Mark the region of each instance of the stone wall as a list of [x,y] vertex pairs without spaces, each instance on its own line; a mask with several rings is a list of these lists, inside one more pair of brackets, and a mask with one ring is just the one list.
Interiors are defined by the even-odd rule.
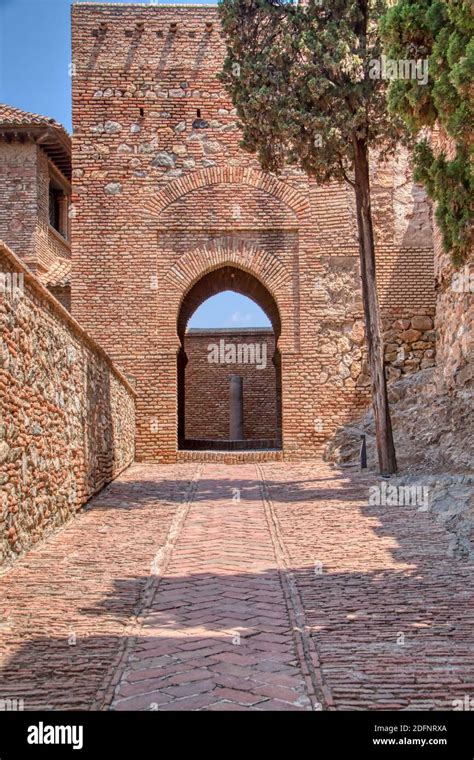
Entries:
[[[185,371],[185,433],[187,439],[211,439],[225,440],[229,438],[229,378],[232,373],[243,377],[244,419],[244,439],[274,440],[280,437],[282,432],[278,430],[276,366],[272,363],[276,344],[271,328],[266,330],[251,329],[215,330],[204,330],[192,329],[185,335],[184,346],[188,360]],[[259,346],[254,355],[256,362],[239,363],[238,346]],[[222,361],[229,345],[235,346],[237,361],[232,361],[233,348],[227,354],[228,361]],[[241,359],[252,358],[251,349],[245,350],[241,349]],[[219,354],[214,350],[217,345]]]
[[[474,350],[474,262],[472,253],[460,268],[453,268],[450,254],[444,251],[440,231],[434,223],[434,279],[436,291],[436,307],[414,316],[401,313],[396,321],[385,320],[385,352],[388,376],[392,381],[389,391],[395,445],[402,483],[409,485],[417,479],[433,491],[429,510],[453,529],[460,554],[466,556],[474,551],[472,523],[472,483],[474,436],[472,423]],[[359,463],[360,434],[366,434],[369,466],[377,467],[374,420],[371,409],[363,417],[340,429],[326,447],[325,458],[340,463]],[[433,137],[434,151],[445,150],[450,159],[453,155],[453,143],[439,130],[435,130]],[[399,364],[397,356],[404,359]]]
[[393,316],[383,318],[383,334],[385,349],[386,372],[388,380],[393,380],[420,370],[435,366],[436,346],[436,333],[434,329],[434,308],[426,310],[421,310],[416,313],[401,310],[395,320]]
[[133,461],[135,422],[133,389],[104,353],[9,249],[0,242],[0,269],[3,284],[0,293],[1,344],[0,351],[0,564],[11,561],[49,532],[66,522],[96,492]]
[[[441,391],[456,392],[473,388],[474,366],[474,262],[472,261],[455,273],[451,268],[445,271],[445,278],[440,284],[437,301],[436,316],[436,326],[438,339],[437,346],[437,362],[439,387]],[[457,291],[458,286],[463,289]]]
[[[434,224],[434,238],[436,298],[436,318],[435,323],[437,334],[437,379],[440,392],[456,393],[470,388],[472,393],[474,372],[474,250],[470,254],[464,265],[457,269],[453,267],[450,255],[443,250],[442,238],[439,229]],[[437,129],[433,135],[434,151],[444,150],[449,158],[453,158],[453,145],[451,140],[441,129]]]
[[[125,371],[137,377],[137,459],[175,461],[178,447],[178,361],[182,349],[177,327],[189,292],[212,272],[232,267],[236,282],[243,271],[261,284],[262,308],[272,299],[279,316],[278,348],[281,356],[283,440],[284,458],[297,459],[318,455],[336,428],[357,416],[369,404],[370,392],[359,326],[363,318],[353,189],[338,184],[322,187],[299,171],[290,168],[277,177],[263,173],[255,157],[242,151],[235,109],[217,78],[226,51],[215,7],[77,4],[73,8],[73,199],[75,211],[72,234],[73,262],[72,313]],[[430,206],[422,189],[413,184],[405,152],[387,163],[372,156],[371,175],[379,295],[387,332],[397,320],[405,320],[387,343],[388,353],[394,355],[394,374],[415,369],[433,358],[432,340],[411,324],[415,317],[432,317],[435,304]]]

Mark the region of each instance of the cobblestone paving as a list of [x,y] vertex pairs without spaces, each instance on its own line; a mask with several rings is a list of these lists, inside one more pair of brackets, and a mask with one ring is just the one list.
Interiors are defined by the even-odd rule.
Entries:
[[25,708],[179,710],[450,709],[454,699],[474,694],[474,567],[449,556],[450,534],[418,508],[369,506],[367,477],[343,474],[316,461],[303,464],[275,463],[234,465],[186,463],[170,466],[136,464],[94,499],[86,511],[15,564],[0,579],[0,698],[23,699]]

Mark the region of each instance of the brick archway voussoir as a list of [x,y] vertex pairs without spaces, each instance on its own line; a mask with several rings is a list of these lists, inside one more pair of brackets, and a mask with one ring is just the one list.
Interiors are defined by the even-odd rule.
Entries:
[[[239,269],[260,283],[275,303],[279,316],[278,320],[282,330],[277,343],[282,351],[294,350],[295,316],[291,295],[292,277],[285,265],[273,254],[229,237],[214,241],[200,248],[185,254],[165,274],[164,284],[170,294],[174,292],[174,310],[177,319],[189,293],[199,281],[214,271],[228,267]],[[180,336],[176,335],[178,349],[180,345]]]
[[278,294],[287,288],[291,281],[291,275],[284,264],[272,253],[230,238],[215,241],[193,251],[184,254],[168,271],[165,276],[166,283],[180,292],[182,298],[197,281],[214,269],[225,266],[234,266],[247,272],[257,278],[264,285],[274,298],[278,301]]
[[289,207],[295,213],[302,223],[310,209],[308,200],[300,191],[277,178],[264,172],[247,168],[233,167],[213,167],[200,171],[191,173],[172,182],[154,197],[144,204],[143,211],[148,216],[157,216],[170,205],[185,195],[197,189],[218,184],[244,184],[263,191],[273,196]]

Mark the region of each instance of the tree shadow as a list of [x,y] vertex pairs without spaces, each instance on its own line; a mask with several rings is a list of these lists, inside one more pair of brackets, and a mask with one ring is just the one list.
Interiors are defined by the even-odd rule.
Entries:
[[[114,483],[107,496],[100,495],[86,514],[75,547],[92,532],[97,554],[84,558],[80,550],[66,555],[67,562],[46,549],[42,560],[55,574],[31,574],[31,569],[43,570],[35,556],[22,563],[12,585],[16,598],[11,599],[25,617],[23,630],[0,626],[0,699],[23,698],[27,709],[154,709],[163,710],[206,709],[308,710],[295,641],[295,630],[286,606],[304,609],[305,629],[318,652],[323,678],[338,710],[430,710],[453,709],[454,701],[472,693],[474,666],[474,636],[472,622],[474,565],[449,557],[449,533],[414,506],[394,508],[368,504],[361,477],[334,484],[332,476],[317,475],[309,481],[313,499],[303,498],[303,483],[294,475],[289,483],[277,482],[275,470],[266,469],[280,535],[285,547],[285,571],[259,553],[259,537],[252,535],[254,554],[241,547],[252,528],[236,528],[230,544],[201,524],[206,508],[196,518],[194,541],[178,542],[163,577],[134,570],[133,552],[153,559],[167,537],[155,535],[157,522],[150,521],[150,536],[136,547],[134,533],[144,502],[133,498],[133,486],[146,484],[152,501],[150,514],[176,513],[177,492],[185,492],[187,481],[165,479],[158,485],[144,479],[145,465],[128,472],[129,483]],[[238,474],[231,480],[201,480],[194,504],[212,498],[207,510],[225,504],[227,484],[239,487]],[[229,510],[254,509],[258,486],[244,478],[240,506],[229,498]],[[111,528],[121,520],[123,528],[96,542],[96,525],[103,526],[106,519]],[[119,668],[120,681],[114,696],[110,683]],[[97,585],[90,584],[95,575],[104,576]],[[102,562],[106,550],[115,561]],[[221,529],[228,534],[230,522]]]
[[[474,591],[463,588],[446,600],[442,568],[433,576],[395,572],[373,572],[323,573],[317,577],[311,567],[292,570],[305,607],[308,626],[322,663],[324,681],[332,692],[337,709],[452,709],[453,701],[471,693],[474,658],[472,628],[462,615],[473,606]],[[264,695],[252,708],[265,709],[266,700],[277,700],[275,709],[308,709],[305,694],[289,623],[284,627],[269,598],[280,592],[280,576],[277,568],[256,574],[230,574],[222,577],[206,573],[162,579],[133,644],[111,709],[208,709],[212,703],[233,702],[222,690],[235,690],[235,703],[250,684]],[[117,579],[112,592],[93,607],[82,607],[77,613],[89,623],[91,635],[73,640],[56,635],[31,639],[11,656],[1,669],[0,699],[24,698],[25,709],[98,709],[97,696],[105,686],[124,645],[123,636],[94,634],[94,622],[103,617],[129,619],[131,599],[138,600],[149,578]],[[282,647],[271,645],[272,636],[289,643]],[[289,689],[294,682],[297,692],[291,704]],[[463,581],[472,580],[472,575],[460,573]],[[186,673],[194,671],[188,684]]]
[[[278,500],[294,504],[305,502],[334,500],[339,501],[350,499],[366,504],[369,487],[377,482],[373,475],[354,472],[342,477],[337,470],[334,474],[317,476],[317,462],[315,462],[315,476],[310,479],[303,477],[283,482],[267,479],[265,484],[270,494],[278,488]],[[148,504],[151,500],[182,501],[182,487],[190,484],[195,465],[189,471],[189,476],[181,481],[164,479],[157,482],[151,477],[139,477],[140,471],[150,471],[152,465],[142,464],[132,465],[138,476],[129,482],[122,480],[110,482],[94,499],[94,509],[133,509],[142,504]],[[262,496],[261,483],[254,478],[239,477],[239,466],[234,469],[235,475],[231,478],[202,477],[199,481],[199,491],[195,498],[199,501],[221,501],[223,492],[227,492],[230,500],[235,496],[236,488],[239,492],[239,498],[244,501],[261,501]],[[212,466],[228,468],[228,465],[218,464]],[[306,487],[312,483],[315,487]],[[367,488],[366,493],[360,488]]]

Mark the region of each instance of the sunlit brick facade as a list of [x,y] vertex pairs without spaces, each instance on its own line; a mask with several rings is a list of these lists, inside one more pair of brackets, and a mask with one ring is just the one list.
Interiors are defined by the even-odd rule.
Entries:
[[[357,415],[369,402],[369,380],[365,363],[354,200],[351,189],[337,185],[321,187],[300,172],[291,170],[278,177],[263,173],[254,157],[241,151],[235,112],[217,77],[225,51],[216,8],[203,6],[95,5],[82,3],[73,7],[73,247],[72,313],[137,385],[137,459],[176,460],[179,434],[179,385],[182,380],[184,330],[193,308],[225,285],[254,298],[268,315],[274,326],[281,365],[282,448],[285,459],[307,458],[317,454],[336,427]],[[411,182],[406,155],[402,152],[388,165],[372,159],[372,191],[378,266],[378,283],[391,377],[434,365],[434,303],[431,211],[422,191]]]

